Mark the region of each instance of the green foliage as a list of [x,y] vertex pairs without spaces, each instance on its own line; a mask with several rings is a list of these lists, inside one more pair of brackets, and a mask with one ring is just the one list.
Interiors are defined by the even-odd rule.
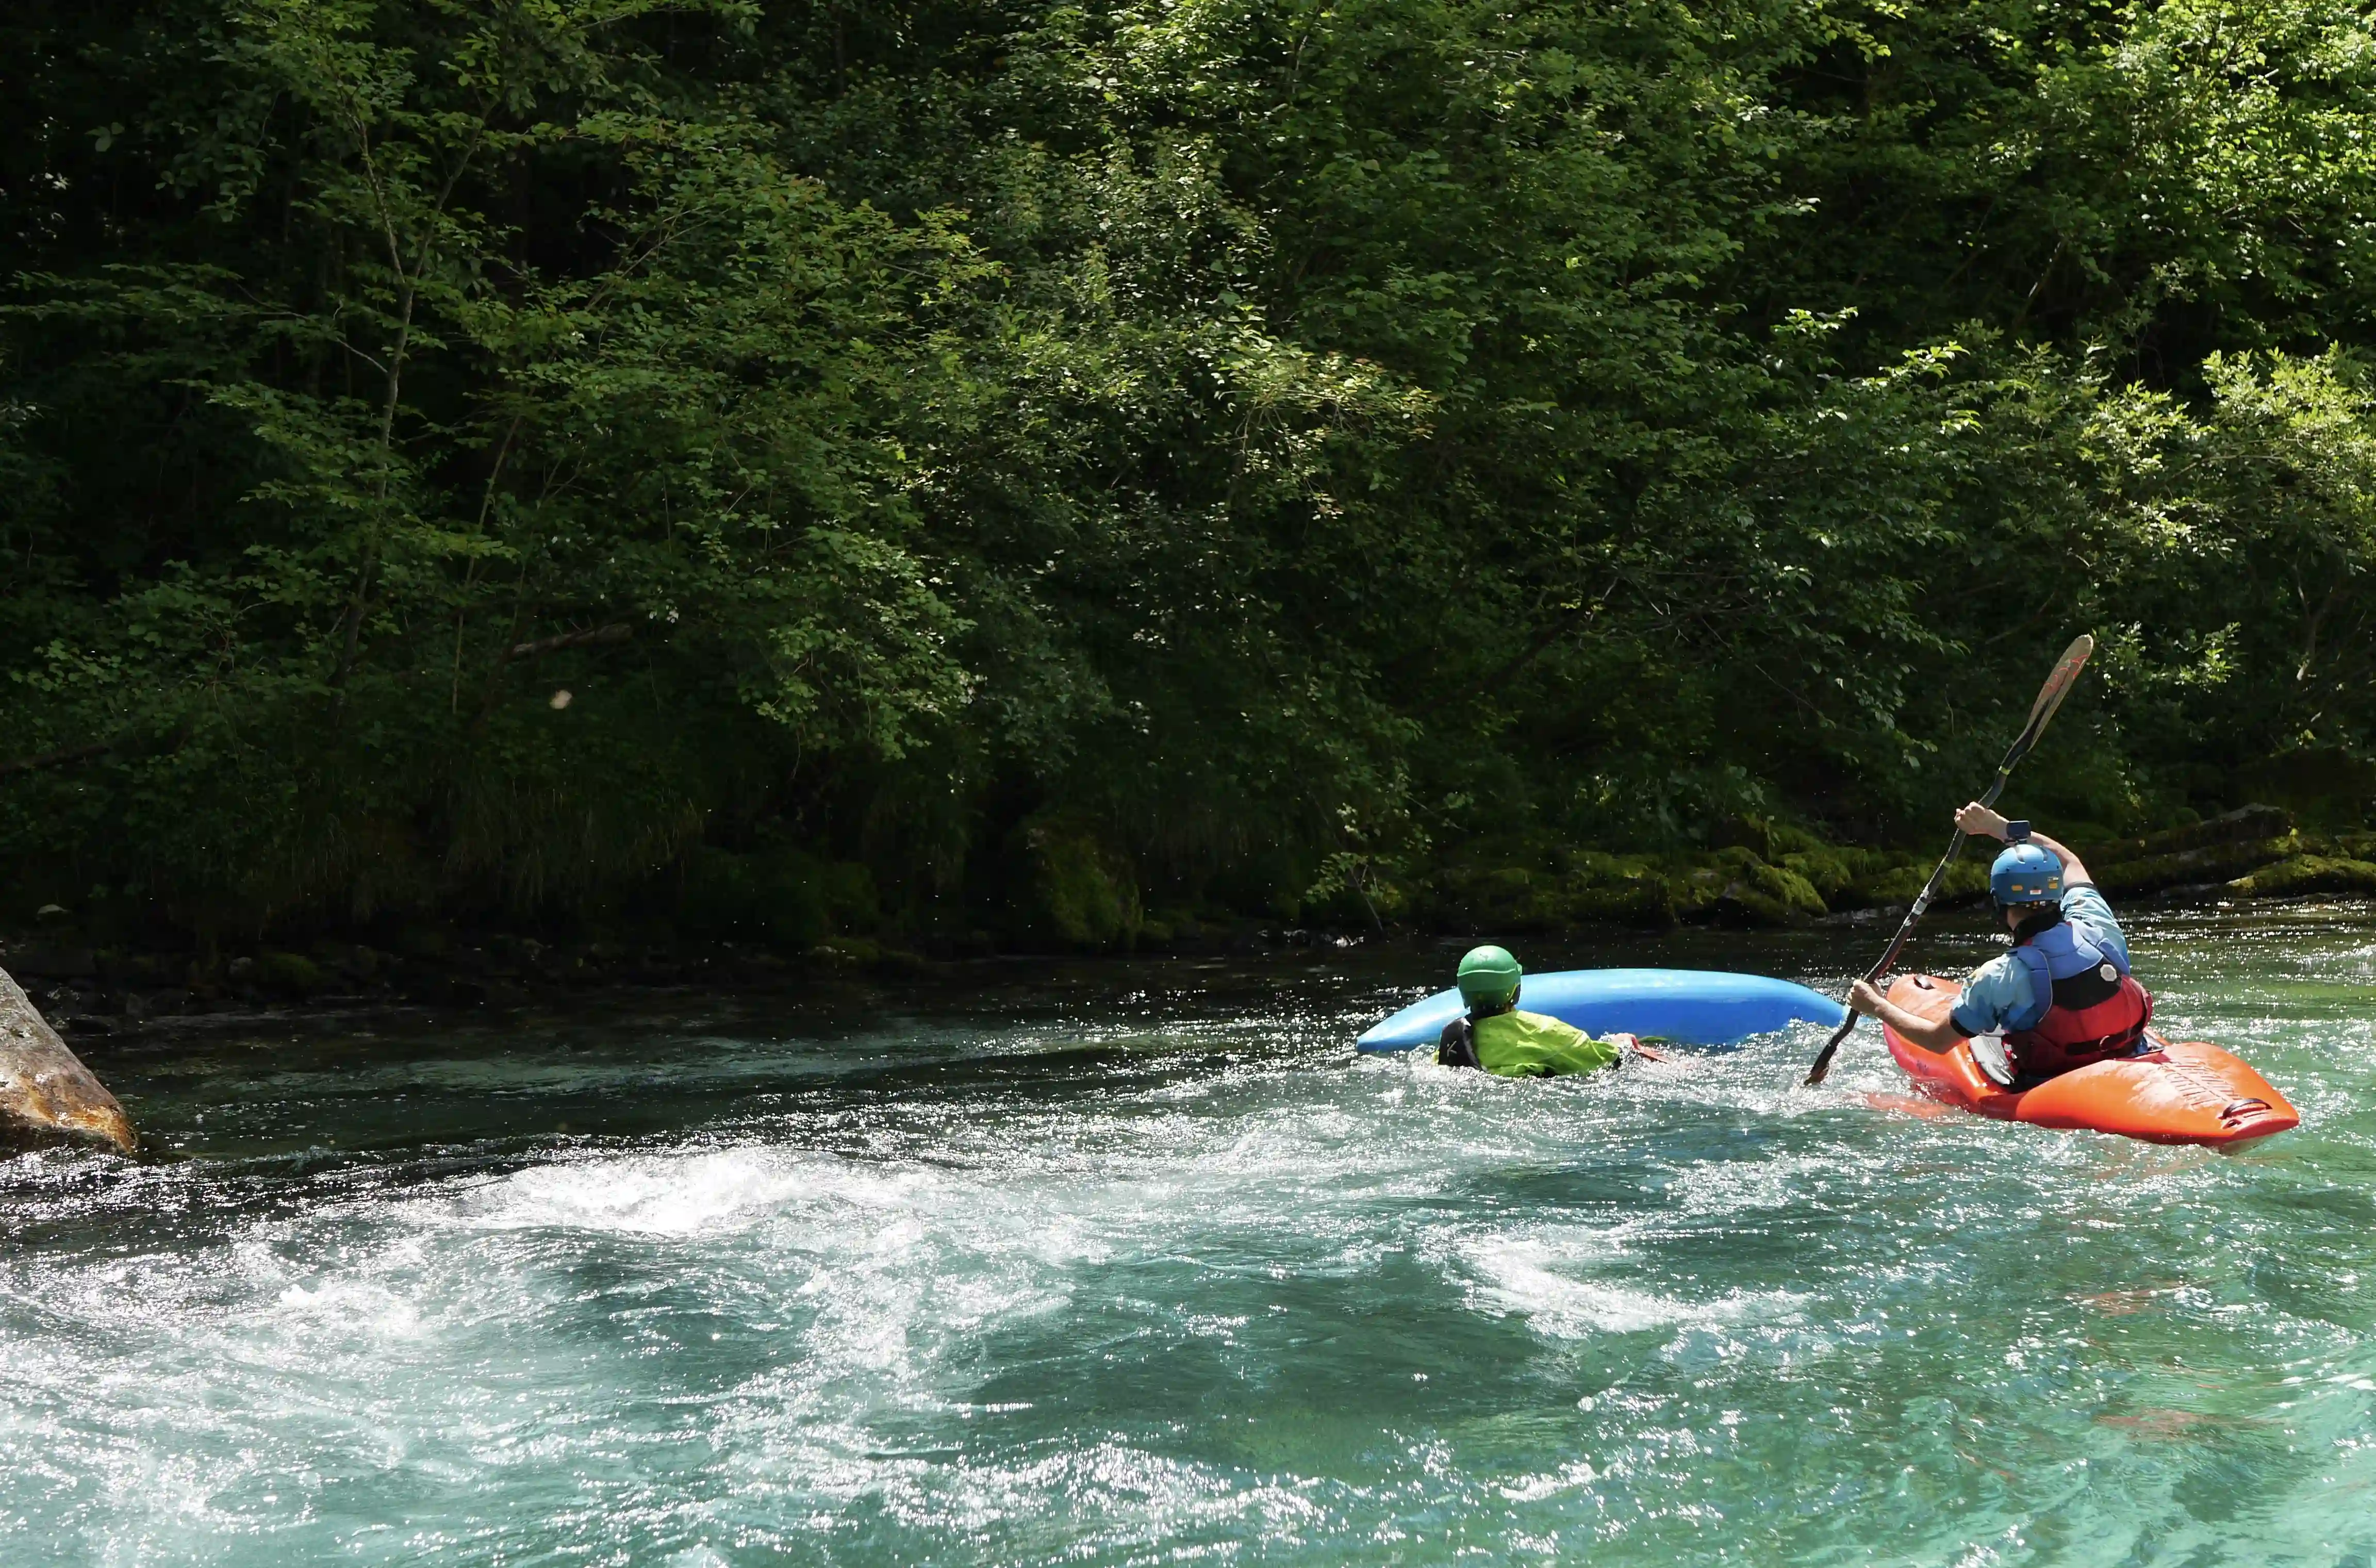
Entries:
[[331,989],[332,978],[320,965],[302,955],[267,950],[254,959],[254,978],[267,988],[283,993],[301,996],[311,995]]
[[[632,909],[759,941],[991,927],[1071,946],[1128,944],[1146,899],[1361,921],[1443,901],[1515,919],[1782,917],[1884,896],[1922,869],[1835,853],[1782,824],[1922,843],[1991,762],[2061,642],[2095,629],[2099,665],[2020,783],[2027,809],[2121,833],[2236,803],[2257,758],[2314,755],[2357,815],[2375,724],[2376,407],[2367,375],[2376,23],[2334,0],[2106,6],[1398,4],[753,6],[741,0],[27,0],[0,34],[0,875],[122,899],[205,931],[500,909],[538,916]],[[1559,861],[1562,842],[1661,854],[1692,873]]]
[[1141,900],[1133,868],[1101,843],[1093,827],[1060,814],[1040,814],[1019,824],[1011,836],[1010,849],[1018,869],[1011,883],[1018,894],[1010,909],[1014,936],[1077,949],[1099,950],[1133,944],[1144,921]]

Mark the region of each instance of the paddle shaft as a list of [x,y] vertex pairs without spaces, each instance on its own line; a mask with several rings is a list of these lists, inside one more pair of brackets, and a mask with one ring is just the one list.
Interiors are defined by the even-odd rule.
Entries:
[[[2015,739],[2002,760],[1994,780],[1978,803],[1993,807],[2005,787],[2012,770],[2036,744],[2093,647],[2092,636],[2082,636],[2069,647],[2042,688],[2022,733]],[[1954,833],[1946,851],[1909,909],[1886,950],[1862,978],[1868,983],[1878,980],[1894,965],[1942,885],[1945,875],[1968,837],[1959,825]],[[1815,1059],[1804,1082],[1811,1087],[1822,1083],[1840,1045],[1853,1030],[1859,1016],[1851,1010]]]
[[[1949,846],[1921,891],[1910,906],[1897,932],[1879,959],[1862,977],[1867,983],[1877,980],[1894,966],[1943,882],[1946,872],[1959,855],[1968,837],[1960,826],[1953,834]],[[1854,1028],[1859,1016],[1851,1009],[1813,1063],[1804,1082],[1809,1086],[1819,1085],[1827,1074],[1832,1060],[1840,1045]],[[2012,763],[2006,763],[1979,803],[1992,806],[2004,788]]]

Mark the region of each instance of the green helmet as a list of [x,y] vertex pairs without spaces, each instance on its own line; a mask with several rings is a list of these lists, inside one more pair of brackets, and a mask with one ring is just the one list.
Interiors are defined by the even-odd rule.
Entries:
[[1462,998],[1471,1006],[1508,1004],[1517,992],[1524,973],[1519,963],[1507,950],[1496,945],[1481,945],[1467,952],[1457,968],[1456,983]]

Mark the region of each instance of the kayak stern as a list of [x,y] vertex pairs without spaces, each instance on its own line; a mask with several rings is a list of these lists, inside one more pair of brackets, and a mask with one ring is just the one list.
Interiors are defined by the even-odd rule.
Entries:
[[[1926,1051],[1884,1026],[1890,1053],[1922,1092],[1937,1099],[1988,1116],[2060,1129],[2101,1131],[2155,1143],[2221,1146],[2239,1144],[2290,1130],[2299,1123],[2299,1112],[2250,1064],[2216,1045],[2199,1041],[2171,1042],[2148,1030],[2149,1051],[2137,1056],[2091,1063],[2021,1090],[2002,1087],[1980,1073],[1966,1041],[1942,1054]],[[1894,982],[1888,995],[1899,1006],[1926,1018],[1942,1017],[1961,993],[1956,981],[1911,974]]]

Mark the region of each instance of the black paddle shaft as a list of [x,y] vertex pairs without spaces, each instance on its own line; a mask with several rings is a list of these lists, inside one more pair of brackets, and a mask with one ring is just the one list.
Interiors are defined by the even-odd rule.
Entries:
[[[2003,756],[1994,780],[1978,803],[1993,807],[2006,785],[2011,772],[2035,745],[2094,649],[2093,636],[2083,634],[2067,647],[2035,701],[2027,722]],[[1890,944],[1863,978],[1868,983],[1877,980],[1894,966],[1941,886],[1950,867],[1960,853],[1967,837],[1959,825],[1952,836],[1947,850],[1909,908]],[[1804,1082],[1809,1087],[1822,1083],[1840,1045],[1854,1028],[1859,1016],[1852,1009],[1815,1059]]]

